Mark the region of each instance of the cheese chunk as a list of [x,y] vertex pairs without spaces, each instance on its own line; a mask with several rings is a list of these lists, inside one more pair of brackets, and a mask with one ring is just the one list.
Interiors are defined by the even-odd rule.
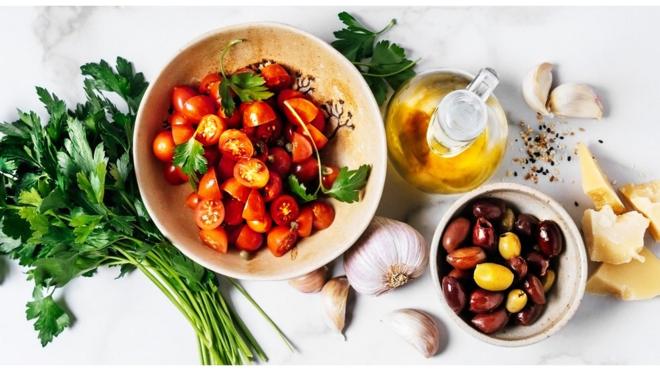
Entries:
[[623,212],[625,209],[623,204],[612,187],[608,179],[601,169],[586,145],[582,143],[578,143],[577,148],[577,153],[579,158],[582,178],[582,184],[583,192],[592,199],[596,209],[599,210],[605,205],[610,205],[616,214]]
[[611,295],[623,300],[638,300],[649,299],[654,297],[660,295],[660,260],[649,250],[645,248],[641,250],[641,256],[644,257],[644,262],[637,261],[633,261],[627,264],[618,265],[614,265],[603,263],[589,279],[586,288],[587,292],[600,295]]
[[584,238],[591,260],[613,264],[620,264],[627,263],[634,259],[641,261],[645,259],[638,253],[644,248],[644,234],[650,222],[641,214],[634,210],[618,216],[614,213],[610,205],[606,205],[599,211],[589,209],[585,210],[582,221]]
[[635,184],[629,184],[624,186],[619,189],[627,203],[643,214],[649,219],[651,224],[650,228],[650,232],[655,241],[660,241],[660,180],[656,180],[648,183],[633,185]]

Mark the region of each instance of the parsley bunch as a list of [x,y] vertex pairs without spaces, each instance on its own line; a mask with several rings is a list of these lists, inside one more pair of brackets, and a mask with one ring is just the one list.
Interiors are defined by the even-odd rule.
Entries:
[[[48,114],[46,123],[34,112],[18,111],[18,121],[0,124],[0,254],[5,254],[26,268],[28,278],[34,282],[33,298],[27,305],[26,315],[29,320],[35,320],[34,327],[44,347],[72,323],[72,317],[54,298],[54,292],[78,277],[90,277],[101,267],[115,267],[119,269],[119,277],[137,269],[156,285],[182,313],[190,323],[197,336],[201,361],[205,364],[234,364],[266,359],[264,352],[219,290],[216,276],[183,255],[160,233],[151,220],[140,198],[131,159],[131,147],[135,116],[147,84],[142,74],[134,72],[132,63],[118,57],[115,69],[104,61],[82,65],[86,102],[69,107],[55,95],[42,88],[37,88],[37,93]],[[224,283],[233,285],[265,316],[263,312],[236,281],[225,279]],[[109,97],[112,92],[126,103],[127,110],[120,110]],[[281,331],[266,317],[285,340]]]

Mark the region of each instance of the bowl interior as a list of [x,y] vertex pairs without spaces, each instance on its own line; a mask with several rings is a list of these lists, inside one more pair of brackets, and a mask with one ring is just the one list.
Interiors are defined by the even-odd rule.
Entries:
[[[575,312],[583,296],[587,275],[587,260],[585,250],[580,233],[571,218],[561,206],[549,197],[528,187],[509,183],[499,183],[485,186],[462,197],[456,201],[442,219],[435,232],[432,246],[432,272],[437,291],[442,300],[443,305],[460,327],[482,340],[496,345],[511,346],[528,345],[548,337],[561,328]],[[481,197],[493,197],[501,199],[512,205],[520,212],[532,214],[541,220],[550,219],[558,223],[564,235],[564,250],[559,257],[555,285],[547,295],[547,306],[540,318],[530,326],[508,326],[503,330],[489,336],[479,332],[452,311],[446,303],[442,294],[440,280],[447,272],[442,272],[442,266],[437,263],[445,260],[446,252],[440,245],[441,237],[447,224],[471,205],[472,201]]]
[[[248,279],[286,279],[304,274],[329,262],[349,248],[367,226],[374,214],[379,202],[384,184],[387,158],[383,124],[378,107],[368,87],[356,69],[340,54],[320,39],[288,26],[268,23],[233,26],[208,33],[185,47],[166,65],[147,90],[138,114],[134,142],[134,159],[140,192],[151,217],[166,237],[187,256],[210,269],[232,277]],[[331,200],[336,212],[335,222],[329,228],[299,242],[297,248],[281,258],[276,258],[265,248],[249,260],[244,260],[236,253],[220,254],[202,244],[192,217],[193,212],[184,206],[185,197],[192,191],[189,185],[174,187],[166,183],[162,175],[163,166],[151,153],[151,143],[167,119],[172,87],[179,84],[196,84],[206,73],[219,71],[220,52],[229,41],[240,38],[246,40],[233,47],[225,60],[225,68],[229,73],[248,65],[258,66],[266,61],[275,61],[285,66],[296,75],[294,88],[308,93],[323,106],[330,128],[342,126],[323,152],[331,163],[353,169],[362,164],[371,164],[372,170],[362,200],[352,205]]]

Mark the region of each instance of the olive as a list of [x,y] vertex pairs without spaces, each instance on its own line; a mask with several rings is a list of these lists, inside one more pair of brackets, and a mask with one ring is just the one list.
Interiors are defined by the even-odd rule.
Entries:
[[503,201],[498,199],[489,198],[479,199],[480,200],[475,201],[472,207],[472,211],[473,215],[477,218],[485,218],[492,221],[496,221],[501,219],[505,211],[505,205]]
[[490,251],[493,251],[495,247],[495,231],[492,224],[486,219],[482,217],[478,218],[474,227],[473,228],[472,241],[474,245],[480,246]]
[[518,279],[521,279],[525,277],[528,271],[528,265],[526,261],[521,256],[517,256],[508,260],[507,264],[515,274]]
[[515,215],[512,209],[508,208],[506,208],[504,214],[502,218],[501,224],[502,230],[508,232],[512,231],[514,222],[515,222]]
[[536,304],[545,304],[546,302],[545,294],[542,282],[535,276],[530,274],[529,273],[523,282],[523,288],[529,297],[532,302]]
[[539,276],[545,276],[550,264],[549,260],[539,253],[535,251],[532,251],[527,254],[526,259],[529,270],[533,273]]
[[528,300],[527,296],[525,292],[519,289],[514,289],[508,293],[506,302],[505,306],[507,311],[511,313],[516,313],[521,311],[526,305]]
[[544,277],[542,277],[543,288],[545,293],[547,293],[552,287],[555,281],[556,277],[556,274],[553,269],[549,269]]
[[540,316],[544,309],[544,305],[539,305],[533,303],[521,311],[515,314],[514,318],[516,322],[524,326],[528,326],[535,322]]
[[451,277],[455,278],[459,280],[464,280],[472,278],[472,274],[473,273],[468,270],[453,268],[448,274],[449,277]]
[[442,289],[445,299],[447,303],[454,312],[458,314],[462,311],[465,306],[466,302],[466,295],[464,290],[461,284],[457,279],[452,277],[447,276],[442,279]]
[[539,219],[532,215],[528,214],[519,214],[516,218],[513,227],[513,231],[520,235],[528,238],[533,236],[539,223]]
[[520,255],[521,249],[521,243],[517,235],[511,232],[507,232],[499,236],[498,249],[501,256],[506,260],[511,259]]
[[473,275],[474,280],[478,286],[486,290],[493,291],[501,291],[505,290],[511,286],[514,277],[512,272],[508,268],[498,264],[492,263],[481,263],[476,266]]
[[486,260],[486,255],[484,251],[479,247],[463,247],[465,248],[460,248],[453,251],[447,255],[446,260],[452,267],[465,270],[474,268],[478,264]]
[[481,313],[474,316],[471,321],[474,326],[480,331],[486,334],[490,334],[503,329],[506,325],[509,319],[506,310],[502,308],[502,309],[489,313]]
[[443,234],[442,241],[442,245],[445,250],[449,253],[458,248],[461,243],[465,240],[469,232],[470,228],[470,221],[466,218],[460,217],[455,219],[447,225]]
[[537,243],[541,252],[547,257],[551,258],[559,255],[563,248],[563,235],[557,223],[551,220],[544,220],[538,225],[537,239]]
[[504,294],[497,292],[493,292],[481,289],[477,288],[479,289],[474,290],[470,296],[469,307],[469,311],[476,313],[483,313],[488,312],[498,307],[504,300]]

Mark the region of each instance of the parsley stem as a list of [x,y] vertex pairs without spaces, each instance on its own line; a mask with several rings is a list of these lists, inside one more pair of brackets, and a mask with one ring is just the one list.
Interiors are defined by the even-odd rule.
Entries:
[[322,178],[322,165],[320,157],[320,154],[315,142],[304,121],[295,110],[288,101],[285,100],[283,103],[296,119],[298,125],[302,127],[305,133],[309,138],[314,150],[315,155],[317,159],[318,165],[318,170],[319,184],[317,188],[313,193],[315,196],[320,190],[324,190]]
[[405,71],[414,66],[418,63],[420,59],[416,59],[418,60],[412,61],[396,71],[384,74],[377,74],[366,72],[362,72],[363,77],[364,76],[375,77],[381,77],[381,78],[393,76]]
[[224,60],[229,50],[235,45],[240,43],[244,41],[244,39],[235,39],[231,41],[224,47],[224,48],[221,54],[220,66],[221,72],[223,79],[227,79],[226,74],[224,67]]
[[376,35],[380,35],[386,32],[393,27],[398,22],[394,18],[390,20],[390,21],[384,28],[376,33]]

